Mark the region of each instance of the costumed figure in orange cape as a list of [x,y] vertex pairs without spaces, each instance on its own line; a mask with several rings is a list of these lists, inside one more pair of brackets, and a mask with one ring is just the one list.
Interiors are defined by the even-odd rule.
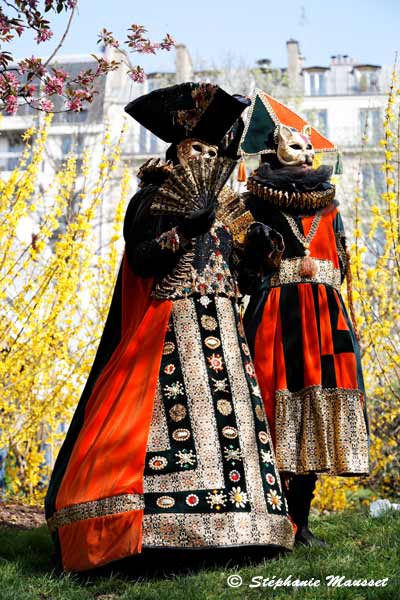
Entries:
[[120,559],[155,550],[218,550],[273,547],[292,548],[294,533],[282,492],[267,423],[251,357],[238,314],[233,244],[223,187],[236,164],[238,140],[230,131],[247,104],[213,85],[188,83],[154,91],[131,102],[125,110],[154,134],[172,144],[167,154],[171,161],[150,160],[139,170],[140,188],[129,204],[124,225],[125,253],[108,318],[93,368],[54,468],[46,500],[46,514],[64,570],[83,571]]
[[252,295],[244,316],[245,328],[274,441],[277,465],[285,485],[290,514],[297,526],[296,540],[307,545],[325,545],[308,530],[308,516],[318,473],[348,476],[368,474],[368,435],[364,387],[357,339],[340,292],[341,285],[346,276],[351,290],[351,274],[342,219],[335,201],[335,187],[329,182],[333,169],[325,164],[313,170],[314,152],[335,150],[334,145],[287,107],[258,89],[253,98],[240,146],[243,154],[261,156],[261,164],[250,176],[247,183],[248,193],[242,198],[256,222],[275,231],[275,249],[264,264],[264,279],[260,287],[256,253],[248,252],[239,282],[244,292]]

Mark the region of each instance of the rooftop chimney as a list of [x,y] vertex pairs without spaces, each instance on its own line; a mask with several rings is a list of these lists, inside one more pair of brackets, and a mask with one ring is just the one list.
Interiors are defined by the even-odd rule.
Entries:
[[175,47],[176,53],[176,57],[175,61],[176,67],[176,84],[182,83],[193,80],[193,66],[192,62],[191,57],[187,48],[184,44],[177,44]]
[[290,39],[287,42],[288,64],[288,73],[289,85],[295,92],[299,91],[300,85],[300,77],[302,65],[302,58],[300,52],[298,40]]

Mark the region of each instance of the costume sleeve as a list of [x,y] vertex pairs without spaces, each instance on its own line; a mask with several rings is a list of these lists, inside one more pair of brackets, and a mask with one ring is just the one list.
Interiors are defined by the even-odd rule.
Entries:
[[333,222],[333,226],[335,235],[336,243],[336,247],[339,260],[340,269],[341,273],[341,281],[343,282],[346,276],[347,264],[346,249],[347,251],[346,237],[342,217],[338,211]]
[[155,216],[148,214],[154,192],[153,186],[148,186],[133,196],[127,211],[124,223],[124,236],[126,247],[126,255],[132,269],[138,276],[162,278],[171,272],[175,267],[179,259],[185,251],[189,242],[183,239],[178,233],[176,227],[180,220],[173,217]]
[[246,237],[243,251],[237,267],[237,276],[239,289],[241,293],[250,295],[256,292],[264,278],[276,271],[279,267],[284,247],[283,239],[278,232],[260,222],[253,222],[249,228]]

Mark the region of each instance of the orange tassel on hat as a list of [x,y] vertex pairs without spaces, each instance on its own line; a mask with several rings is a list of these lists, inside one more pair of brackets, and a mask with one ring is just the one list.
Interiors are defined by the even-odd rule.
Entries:
[[244,157],[242,157],[239,163],[237,178],[238,182],[246,182],[247,180],[247,171],[245,162],[243,158]]

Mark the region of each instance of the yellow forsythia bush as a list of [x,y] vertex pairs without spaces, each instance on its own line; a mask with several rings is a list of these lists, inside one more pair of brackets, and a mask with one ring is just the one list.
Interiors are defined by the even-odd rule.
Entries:
[[[106,131],[97,167],[89,153],[85,153],[80,167],[72,154],[59,170],[49,188],[41,192],[38,183],[50,123],[48,117],[42,127],[28,130],[24,135],[26,147],[19,164],[7,179],[0,180],[0,455],[5,456],[6,493],[36,502],[43,496],[50,469],[88,375],[107,313],[119,261],[116,243],[120,236],[129,187],[129,174],[121,165],[121,137],[117,145],[111,142],[110,133]],[[370,207],[357,191],[354,201],[354,218],[352,256],[353,294],[358,316],[371,431],[371,475],[365,478],[320,477],[314,506],[319,510],[343,510],[380,496],[393,496],[398,489],[400,470],[397,441],[400,429],[400,324],[397,305],[400,291],[400,267],[399,122],[394,109],[399,90],[394,76],[385,117],[383,147],[386,190]],[[99,222],[101,205],[117,184],[118,188],[110,243],[99,252],[95,224]],[[37,227],[30,240],[25,241],[17,234],[22,221],[31,215],[37,218]]]
[[[24,133],[25,149],[18,165],[7,179],[0,180],[0,448],[5,466],[6,494],[23,497],[35,502],[43,495],[50,469],[91,367],[107,313],[119,260],[116,243],[120,236],[129,185],[129,174],[121,166],[121,137],[117,144],[112,143],[109,130],[105,133],[97,166],[93,166],[93,157],[86,151],[78,170],[76,158],[70,154],[45,192],[40,191],[39,180],[51,118],[47,117],[42,127],[30,129]],[[100,205],[110,191],[111,183],[117,199],[107,247],[99,249],[95,225],[98,221]],[[28,240],[21,233],[21,225],[30,218],[36,224]],[[118,190],[114,189],[116,173],[119,167]]]
[[398,498],[400,487],[400,456],[399,447],[400,425],[400,322],[399,313],[400,283],[400,158],[399,148],[400,138],[399,98],[400,90],[396,73],[393,73],[391,86],[384,118],[384,136],[380,143],[383,148],[382,170],[385,177],[385,190],[373,203],[367,202],[357,188],[354,200],[354,220],[352,256],[353,292],[357,312],[371,433],[371,473],[366,479],[323,477],[319,484],[315,505],[318,509],[339,510],[378,497]]

